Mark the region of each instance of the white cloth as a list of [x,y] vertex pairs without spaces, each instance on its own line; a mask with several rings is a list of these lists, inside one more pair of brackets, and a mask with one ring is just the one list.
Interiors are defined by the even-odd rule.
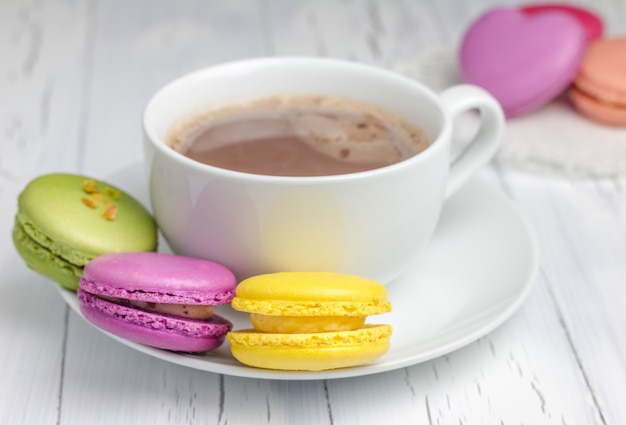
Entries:
[[[501,150],[498,155],[499,159],[532,169],[597,176],[609,176],[626,175],[626,127],[615,127],[603,125],[587,119],[576,111],[564,93],[559,98],[528,114],[507,121]],[[411,61],[398,62],[392,67],[395,71],[420,81],[434,90],[439,92],[452,85],[462,83],[458,67],[456,49],[448,46],[439,46],[420,53]],[[465,118],[457,122],[458,133],[467,136],[475,125],[471,119]]]

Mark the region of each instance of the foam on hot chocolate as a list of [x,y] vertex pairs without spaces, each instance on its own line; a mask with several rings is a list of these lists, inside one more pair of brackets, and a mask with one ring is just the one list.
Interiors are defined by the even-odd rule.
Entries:
[[396,163],[414,155],[428,147],[429,142],[421,129],[393,113],[363,102],[323,95],[276,95],[228,105],[204,109],[181,120],[168,133],[166,143],[172,148],[193,159],[210,165],[251,173],[275,175],[330,175],[362,171]]

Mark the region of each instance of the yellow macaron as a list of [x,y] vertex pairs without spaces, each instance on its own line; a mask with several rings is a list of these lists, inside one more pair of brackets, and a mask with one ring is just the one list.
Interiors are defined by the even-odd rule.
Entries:
[[231,332],[227,337],[231,344],[231,350],[235,358],[247,365],[272,369],[317,371],[357,365],[371,361],[383,355],[388,349],[392,328],[388,325],[364,325],[367,316],[391,311],[391,303],[387,300],[387,289],[378,282],[358,276],[326,272],[283,272],[256,276],[239,283],[232,304],[234,309],[250,313],[250,318],[254,329]]

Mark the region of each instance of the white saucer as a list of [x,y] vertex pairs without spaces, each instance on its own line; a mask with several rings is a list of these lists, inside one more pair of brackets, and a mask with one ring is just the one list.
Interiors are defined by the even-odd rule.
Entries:
[[[479,180],[472,180],[446,203],[437,230],[426,254],[416,261],[406,273],[388,286],[393,312],[368,318],[368,322],[388,323],[394,327],[390,350],[378,361],[357,367],[319,372],[288,372],[251,368],[237,362],[230,354],[228,342],[213,352],[201,355],[175,353],[140,345],[106,333],[126,345],[149,355],[174,363],[201,370],[228,375],[264,379],[299,380],[334,379],[372,374],[392,370],[422,362],[443,355],[474,341],[495,328],[512,315],[522,303],[532,287],[538,267],[537,244],[530,228],[510,202],[501,194]],[[148,194],[141,165],[122,170],[106,179],[123,188],[148,205]],[[250,327],[247,316],[223,305],[217,312],[233,322],[235,330]],[[60,289],[60,293],[71,308],[81,316],[75,293]]]

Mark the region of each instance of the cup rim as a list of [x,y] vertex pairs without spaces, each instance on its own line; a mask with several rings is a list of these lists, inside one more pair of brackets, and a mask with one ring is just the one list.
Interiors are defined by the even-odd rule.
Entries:
[[[202,68],[182,75],[169,82],[157,90],[147,102],[142,115],[142,126],[144,137],[151,146],[179,163],[198,171],[209,171],[213,174],[234,179],[284,183],[325,182],[346,181],[365,178],[398,171],[417,163],[427,161],[429,157],[435,155],[435,151],[442,148],[444,139],[451,137],[452,129],[450,116],[446,112],[440,100],[434,91],[423,84],[393,71],[373,65],[342,59],[300,56],[276,56],[272,57],[258,57],[226,62]],[[166,145],[162,137],[158,136],[154,124],[149,121],[153,110],[165,93],[169,92],[191,80],[199,78],[208,73],[217,73],[222,72],[230,68],[235,69],[284,64],[286,63],[315,64],[324,66],[349,68],[396,81],[414,88],[422,92],[440,112],[442,117],[442,122],[435,138],[429,141],[429,146],[422,151],[401,161],[381,167],[363,171],[341,174],[314,176],[277,176],[251,173],[227,169],[202,163],[192,159]]]

